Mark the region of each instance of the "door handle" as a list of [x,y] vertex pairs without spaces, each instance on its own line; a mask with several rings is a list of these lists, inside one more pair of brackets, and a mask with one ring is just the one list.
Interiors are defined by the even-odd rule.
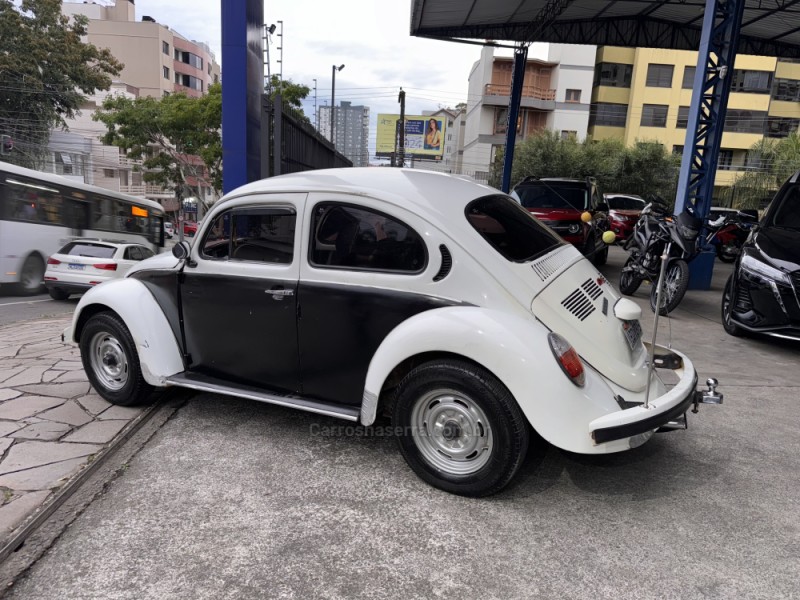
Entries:
[[265,293],[272,295],[273,299],[277,300],[281,300],[285,297],[292,296],[294,295],[294,289],[274,288],[273,289],[265,290]]

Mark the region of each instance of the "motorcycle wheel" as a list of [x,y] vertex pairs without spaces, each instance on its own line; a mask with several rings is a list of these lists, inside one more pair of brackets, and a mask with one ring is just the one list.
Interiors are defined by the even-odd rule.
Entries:
[[620,275],[619,286],[620,291],[622,294],[631,296],[636,292],[642,283],[642,279],[636,276],[633,271],[624,271],[625,267],[632,265],[635,261],[633,257],[629,257],[626,262]]
[[[668,264],[665,275],[664,288],[662,291],[662,301],[659,314],[665,316],[671,312],[678,306],[685,294],[688,288],[689,276],[689,271],[688,264],[683,260],[675,260]],[[651,310],[655,312],[657,304],[657,281],[651,286],[650,299]]]
[[725,263],[734,263],[740,251],[740,247],[734,243],[730,243],[726,244],[721,244],[717,246],[717,256],[719,260]]

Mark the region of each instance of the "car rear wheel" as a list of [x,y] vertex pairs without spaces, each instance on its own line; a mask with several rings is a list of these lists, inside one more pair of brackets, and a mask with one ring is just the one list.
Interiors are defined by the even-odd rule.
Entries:
[[25,259],[21,271],[18,286],[19,293],[25,295],[33,295],[39,293],[42,289],[45,266],[43,261],[38,255],[32,254]]
[[733,322],[732,315],[734,303],[733,284],[734,275],[731,275],[727,281],[723,293],[721,307],[721,313],[723,328],[729,334],[736,337],[740,337],[744,335],[744,330]]
[[99,395],[112,404],[128,406],[142,402],[150,395],[153,389],[143,378],[139,360],[133,339],[128,329],[118,316],[110,312],[102,312],[91,317],[83,328],[80,338],[80,347],[83,366],[92,385]]
[[52,299],[60,301],[66,300],[69,296],[69,294],[63,290],[58,288],[48,288],[48,292]]
[[479,366],[456,360],[442,360],[424,364],[414,369],[401,381],[394,398],[393,423],[401,428],[402,434],[398,438],[400,450],[412,470],[427,483],[450,493],[474,497],[486,496],[500,491],[510,482],[522,463],[529,445],[529,427],[521,410],[508,390],[491,374]]
[[635,259],[631,255],[624,264],[620,277],[619,284],[620,292],[625,295],[634,295],[642,283],[642,279],[638,277],[633,269],[633,265],[635,264]]
[[[683,298],[688,288],[689,276],[689,270],[688,265],[682,258],[671,262],[667,265],[662,293],[661,304],[659,315],[665,316],[674,310],[679,304]],[[657,280],[651,285],[650,300],[651,310],[655,312],[657,304]]]

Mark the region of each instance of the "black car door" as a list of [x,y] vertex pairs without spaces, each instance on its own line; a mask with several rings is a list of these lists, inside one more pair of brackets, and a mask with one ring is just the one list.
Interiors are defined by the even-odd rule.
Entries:
[[282,196],[280,202],[245,206],[218,213],[203,233],[192,253],[193,261],[184,268],[181,291],[186,347],[189,358],[189,370],[238,384],[249,385],[277,391],[299,392],[300,385],[296,315],[299,253],[295,232],[298,210],[305,195]]

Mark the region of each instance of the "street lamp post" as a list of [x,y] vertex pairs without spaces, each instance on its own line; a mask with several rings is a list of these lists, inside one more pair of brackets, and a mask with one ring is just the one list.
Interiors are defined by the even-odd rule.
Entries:
[[334,135],[335,129],[335,80],[336,72],[341,70],[346,66],[343,64],[339,66],[332,65],[332,87],[331,110],[330,123],[331,137],[331,141],[335,147],[335,137]]

